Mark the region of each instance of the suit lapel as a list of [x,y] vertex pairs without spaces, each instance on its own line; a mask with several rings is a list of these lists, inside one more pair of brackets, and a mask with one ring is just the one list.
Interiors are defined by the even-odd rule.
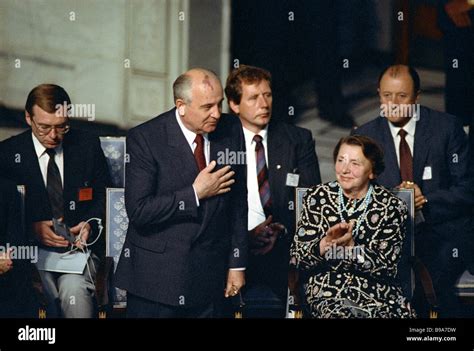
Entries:
[[[285,148],[283,141],[285,137],[279,127],[279,123],[270,123],[268,131],[267,154],[268,152],[268,164],[270,191],[273,203],[279,203],[278,198],[281,191],[285,186],[285,177],[287,168],[283,166],[287,164],[288,156],[288,148]],[[281,166],[277,170],[277,165]]]
[[76,146],[73,142],[69,142],[71,138],[65,139],[63,145],[63,151],[64,173],[64,194],[66,195],[67,191],[71,190],[75,186],[79,185],[81,172],[75,167],[81,167],[83,164],[82,158],[82,154],[79,150],[75,150]]
[[175,109],[173,109],[168,116],[162,118],[169,118],[166,128],[167,130],[167,143],[170,148],[169,151],[172,155],[171,159],[174,165],[174,169],[177,173],[172,176],[180,176],[184,182],[188,183],[190,179],[195,179],[199,172],[193,153],[183,133],[180,128],[175,116]]
[[416,125],[414,143],[414,155],[413,159],[414,173],[414,179],[415,183],[420,184],[422,183],[422,179],[425,163],[428,156],[430,147],[429,146],[432,133],[429,131],[432,127],[429,123],[429,112],[427,108],[421,107],[420,111],[420,115]]
[[46,189],[45,185],[39,164],[38,158],[36,154],[31,134],[27,135],[25,146],[26,145],[25,151],[26,151],[23,155],[25,164],[29,166],[27,167],[29,175],[27,179],[32,179],[34,184],[37,189],[41,189],[41,191],[44,191],[44,195],[47,197]]
[[[26,197],[30,205],[34,206],[35,219],[42,218],[46,218],[51,216],[51,209],[45,183],[40,169],[38,157],[37,157],[33,142],[31,132],[29,133],[25,133],[25,137],[24,144],[21,142],[24,146],[24,150],[22,154],[22,163],[25,165],[24,170],[24,179],[21,181],[25,184],[30,184],[31,189],[26,186]],[[39,203],[44,203],[44,207],[40,206],[39,208],[37,205]]]
[[[209,221],[212,217],[217,209],[222,197],[218,195],[207,199],[204,203],[205,204],[202,224],[201,229],[199,234],[203,232]],[[224,152],[225,148],[220,139],[216,137],[217,133],[210,133],[208,135],[210,143],[210,161],[214,160],[217,161],[219,152]],[[221,168],[226,165],[216,165],[214,171],[215,171]]]
[[[385,158],[385,169],[388,170],[384,172],[385,176],[388,178],[385,183],[390,187],[395,187],[401,183],[400,169],[398,164],[394,141],[391,133],[388,120],[385,118],[379,117],[382,125],[382,136],[381,134],[382,141],[381,145],[386,145],[386,148],[384,148]],[[396,169],[396,172],[391,171]]]

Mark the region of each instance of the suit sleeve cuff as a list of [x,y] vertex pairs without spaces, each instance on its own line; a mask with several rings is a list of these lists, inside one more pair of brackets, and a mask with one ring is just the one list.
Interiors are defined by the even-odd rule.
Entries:
[[195,188],[194,185],[192,185],[195,196],[196,204],[198,208],[200,205],[198,196]]

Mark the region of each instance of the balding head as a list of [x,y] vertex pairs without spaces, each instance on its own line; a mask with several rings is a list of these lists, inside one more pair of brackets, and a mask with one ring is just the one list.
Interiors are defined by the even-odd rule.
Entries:
[[217,83],[222,89],[221,84],[216,74],[209,70],[202,68],[193,68],[182,74],[176,79],[173,85],[173,91],[175,104],[179,98],[189,104],[192,100],[192,89],[194,85],[199,88],[208,89],[214,89],[214,84],[210,83]]
[[379,76],[378,82],[379,88],[382,80],[384,76],[388,76],[392,78],[399,78],[405,76],[409,76],[413,84],[413,94],[418,95],[420,91],[420,79],[418,74],[414,68],[410,66],[399,64],[396,65],[393,65],[388,67],[383,70]]

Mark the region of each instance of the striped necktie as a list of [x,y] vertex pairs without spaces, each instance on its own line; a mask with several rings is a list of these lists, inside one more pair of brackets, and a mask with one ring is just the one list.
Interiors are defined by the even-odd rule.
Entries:
[[268,171],[266,163],[264,146],[262,142],[263,138],[258,134],[254,136],[253,140],[256,144],[255,150],[256,154],[256,166],[258,183],[260,200],[266,216],[267,217],[272,213],[271,207],[272,203],[270,193],[270,187],[268,179]]

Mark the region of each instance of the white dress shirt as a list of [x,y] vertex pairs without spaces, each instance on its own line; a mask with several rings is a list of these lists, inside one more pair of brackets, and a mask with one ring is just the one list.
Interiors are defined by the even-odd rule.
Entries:
[[[195,139],[197,134],[190,130],[186,128],[181,119],[179,115],[178,110],[176,110],[175,113],[178,124],[185,137],[187,142],[189,145],[193,154],[197,146]],[[207,133],[202,134],[204,141],[204,154],[206,161],[206,165],[208,165],[210,161],[210,144]],[[197,206],[199,206],[199,200],[196,191],[193,186],[194,191],[196,199]]]
[[397,159],[398,165],[400,166],[400,153],[399,149],[400,143],[401,138],[399,134],[400,129],[404,129],[407,133],[405,139],[410,149],[413,158],[414,144],[414,139],[416,127],[416,120],[417,118],[415,114],[413,116],[406,125],[401,128],[394,125],[390,122],[388,123],[392,137],[394,142]]
[[[42,145],[35,135],[32,132],[33,143],[38,160],[45,187],[47,187],[47,174],[48,164],[50,157],[46,152],[46,148]],[[64,189],[64,157],[62,145],[61,143],[59,146],[55,148],[56,154],[54,157],[54,159],[59,170],[63,187]]]
[[[256,151],[255,153],[256,142],[252,140],[256,134],[252,132],[244,127],[243,130],[245,139],[247,167],[247,186],[248,194],[247,192],[248,210],[248,229],[249,231],[253,229],[258,225],[265,221],[266,219],[263,207],[260,199],[256,165]],[[268,169],[268,152],[267,148],[268,132],[268,126],[258,133],[263,139],[261,140],[265,150],[265,156],[267,167]]]

